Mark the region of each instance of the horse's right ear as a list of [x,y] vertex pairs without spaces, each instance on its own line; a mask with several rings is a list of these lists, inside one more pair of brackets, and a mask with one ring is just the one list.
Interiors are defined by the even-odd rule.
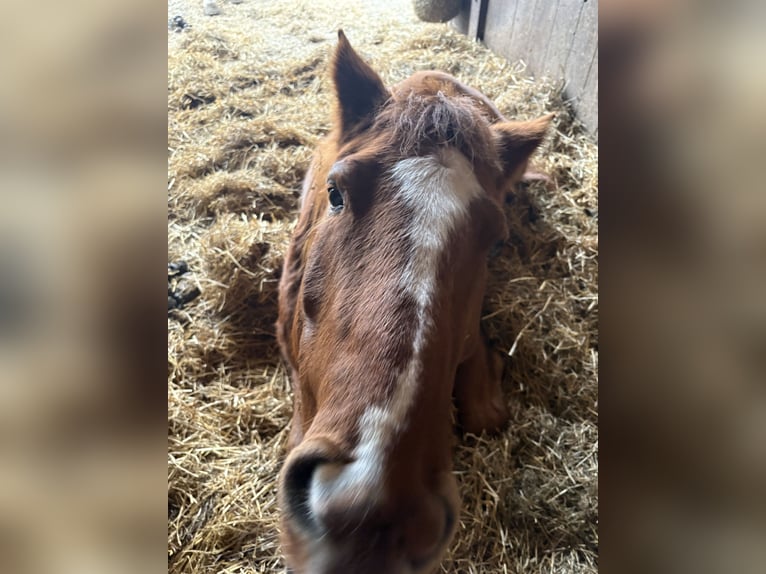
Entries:
[[341,129],[342,133],[347,134],[366,125],[372,118],[376,109],[389,97],[389,93],[377,73],[366,63],[359,56],[353,49],[342,30],[338,30],[339,39],[332,62],[332,75],[338,100],[338,111]]

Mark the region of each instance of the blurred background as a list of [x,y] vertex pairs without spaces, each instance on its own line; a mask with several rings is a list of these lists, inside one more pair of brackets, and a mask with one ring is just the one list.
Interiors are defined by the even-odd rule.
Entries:
[[[766,315],[766,191],[764,187],[766,13],[761,2],[665,0],[602,0],[599,7],[601,192],[601,366],[601,564],[607,572],[762,572],[766,559]],[[166,566],[166,418],[164,340],[160,292],[165,253],[165,141],[167,15],[164,5],[143,1],[115,3],[84,1],[6,5],[0,27],[0,450],[0,572],[150,572]]]
[[766,50],[763,2],[719,2],[602,0],[599,12],[601,65],[600,126],[601,293],[602,297],[600,407],[601,418],[600,497],[601,566],[610,572],[762,572],[766,561],[766,351],[766,192],[764,181],[766,70],[761,64]]
[[160,290],[165,262],[165,197],[166,19],[164,6],[148,2],[110,3],[78,1],[4,4],[0,30],[0,312],[0,571],[7,573],[149,572],[163,568],[166,540],[164,343],[166,339]]

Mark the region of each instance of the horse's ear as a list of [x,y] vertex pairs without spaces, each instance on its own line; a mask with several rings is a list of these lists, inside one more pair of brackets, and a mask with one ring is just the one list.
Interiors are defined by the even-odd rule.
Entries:
[[339,39],[332,62],[332,74],[338,100],[339,116],[342,133],[348,133],[371,119],[376,109],[388,98],[389,94],[380,78],[372,68],[361,59],[351,46],[343,31],[339,30],[338,35]]
[[491,126],[495,138],[505,177],[521,176],[526,168],[528,159],[543,140],[550,124],[555,115],[551,113],[536,119],[528,121],[502,121]]

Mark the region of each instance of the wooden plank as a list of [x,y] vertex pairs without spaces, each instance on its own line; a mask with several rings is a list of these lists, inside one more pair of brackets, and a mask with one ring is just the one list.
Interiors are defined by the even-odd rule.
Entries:
[[566,90],[570,97],[579,99],[585,86],[597,46],[597,34],[598,0],[590,0],[583,3],[582,9],[576,31],[574,35],[564,71],[564,76],[567,83]]
[[588,130],[595,135],[597,140],[598,124],[598,46],[596,45],[592,61],[585,84],[582,89],[579,97],[574,103],[579,117]]
[[503,56],[509,60],[515,60],[516,58],[511,51],[510,40],[513,36],[514,31],[513,29],[515,12],[519,2],[524,0],[516,0],[509,2],[495,0],[491,0],[488,4],[487,9],[486,20],[487,24],[484,31],[484,41],[487,46],[495,52]]
[[530,24],[530,39],[525,51],[525,56],[528,63],[530,72],[534,75],[538,77],[542,76],[547,48],[550,42],[553,31],[553,27],[559,7],[559,0],[538,0]]
[[[566,88],[566,97],[571,100],[581,120],[591,133],[598,134],[598,67],[597,44],[598,39],[597,20],[598,0],[464,0],[470,8],[470,19],[472,32],[480,36],[482,26],[484,43],[495,52],[514,62],[521,60],[526,61],[528,74],[536,76],[546,76],[555,80],[564,80]],[[485,26],[481,25],[477,9],[481,9],[483,1],[486,8]]]
[[582,8],[584,4],[583,0],[559,0],[549,40],[544,53],[540,74],[552,78],[561,79],[565,78],[565,67]]
[[[532,21],[538,0],[524,0],[520,0],[516,12],[514,20],[514,33],[511,39],[511,52],[516,60],[522,60],[528,65],[528,47],[532,39]],[[549,0],[539,0],[541,2],[545,2]]]
[[481,40],[485,29],[486,15],[488,0],[471,0],[471,4],[467,35],[471,38],[478,40]]

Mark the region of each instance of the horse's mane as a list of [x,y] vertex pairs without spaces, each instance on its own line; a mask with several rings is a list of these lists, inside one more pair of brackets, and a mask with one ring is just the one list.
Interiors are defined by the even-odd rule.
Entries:
[[376,119],[376,124],[380,129],[389,134],[388,144],[404,155],[423,155],[441,147],[454,147],[464,153],[469,159],[490,162],[497,157],[492,145],[493,140],[488,121],[472,98],[468,96],[448,96],[441,92],[431,95],[418,94],[413,92],[406,97],[389,100]]

